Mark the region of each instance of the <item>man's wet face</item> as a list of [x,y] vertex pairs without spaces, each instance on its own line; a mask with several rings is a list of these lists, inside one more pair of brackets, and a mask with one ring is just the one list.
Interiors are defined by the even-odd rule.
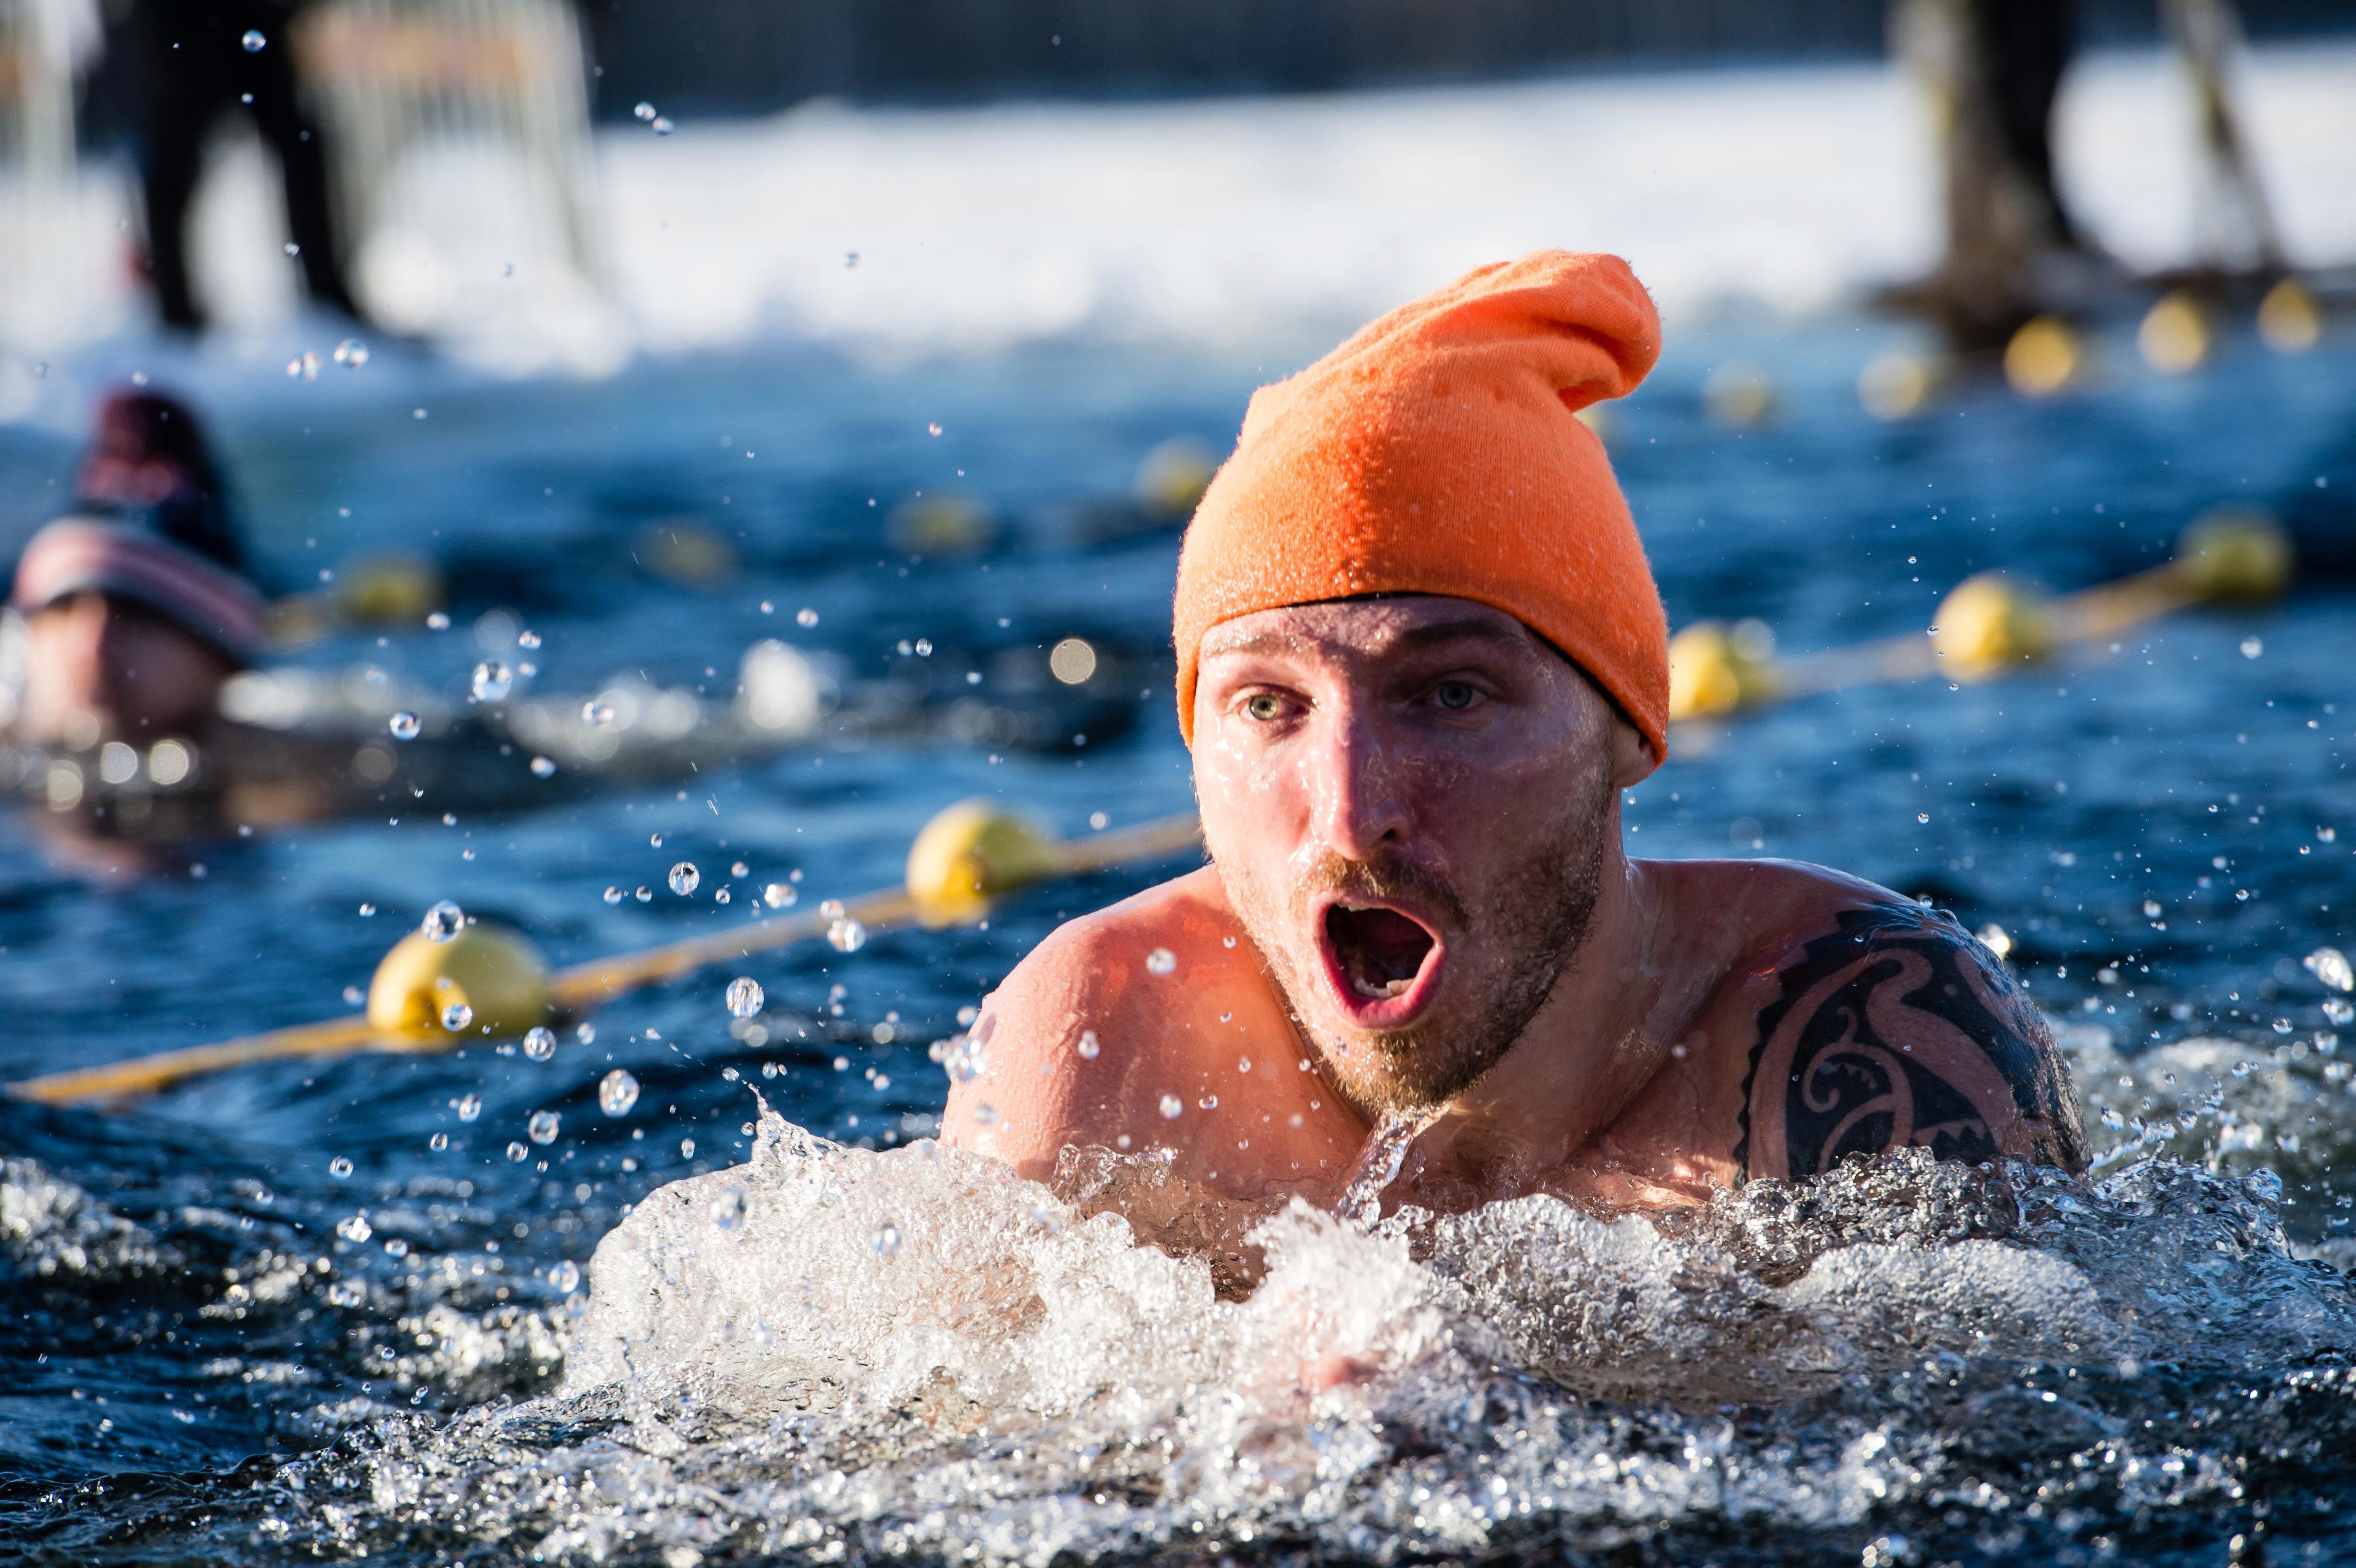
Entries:
[[1207,840],[1230,900],[1343,1091],[1366,1108],[1437,1104],[1465,1089],[1520,1036],[1585,935],[1615,824],[1615,756],[1633,741],[1609,704],[1577,668],[1509,615],[1463,600],[1419,596],[1327,603],[1265,612],[1218,625],[1205,640],[1194,710],[1194,773]]

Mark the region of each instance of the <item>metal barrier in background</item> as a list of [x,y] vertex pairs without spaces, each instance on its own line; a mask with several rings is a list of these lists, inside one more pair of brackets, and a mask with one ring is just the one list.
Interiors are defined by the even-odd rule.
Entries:
[[[91,0],[0,0],[0,343],[41,347],[87,293],[74,120],[75,80],[98,48],[99,20]],[[0,403],[6,401],[9,389],[0,386]]]
[[498,292],[593,292],[604,271],[595,219],[584,46],[572,9],[563,0],[328,0],[302,18],[294,42],[305,85],[327,140],[339,229],[362,302],[391,327],[421,332],[497,312]]

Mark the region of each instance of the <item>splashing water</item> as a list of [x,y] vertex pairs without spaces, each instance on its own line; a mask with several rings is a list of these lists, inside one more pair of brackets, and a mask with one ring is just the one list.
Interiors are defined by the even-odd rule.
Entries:
[[385,1415],[327,1451],[285,1464],[222,1515],[224,1532],[267,1514],[289,1549],[383,1552],[424,1517],[470,1541],[531,1541],[542,1561],[608,1561],[625,1542],[648,1561],[883,1558],[1036,1564],[1060,1560],[1515,1558],[1607,1552],[1636,1529],[1660,1562],[1724,1555],[1726,1540],[1809,1539],[1828,1561],[1899,1532],[1940,1557],[2050,1556],[2097,1523],[2114,1535],[2245,1522],[2253,1487],[2285,1465],[2355,1480],[2356,1391],[2341,1360],[2356,1344],[2356,1294],[2335,1274],[2291,1257],[2275,1221],[2276,1185],[2145,1158],[2089,1185],[2025,1168],[1939,1165],[1918,1152],[1847,1166],[1809,1187],[1762,1182],[1670,1221],[1599,1218],[1542,1195],[1448,1216],[1406,1209],[1365,1230],[1293,1202],[1253,1232],[1269,1272],[1246,1299],[1221,1299],[1204,1259],[1136,1244],[1129,1223],[930,1141],[880,1154],[827,1143],[764,1111],[750,1163],[659,1189],[598,1245],[557,1390],[437,1423]]
[[1412,1112],[1387,1110],[1371,1133],[1344,1184],[1334,1211],[1344,1218],[1363,1225],[1373,1226],[1381,1217],[1381,1198],[1400,1174],[1405,1160],[1416,1139],[1435,1122],[1443,1108],[1432,1107]]
[[725,995],[726,1008],[732,1016],[741,1020],[755,1017],[762,1011],[766,999],[763,989],[757,982],[747,976],[738,976],[729,983]]

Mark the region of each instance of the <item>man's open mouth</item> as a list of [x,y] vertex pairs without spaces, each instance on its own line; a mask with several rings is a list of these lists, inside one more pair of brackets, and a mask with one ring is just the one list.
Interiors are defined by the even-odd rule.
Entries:
[[1439,946],[1435,933],[1417,919],[1389,907],[1338,901],[1328,906],[1323,916],[1323,943],[1336,989],[1354,1013],[1419,1010],[1415,1003],[1382,1008],[1385,1003],[1399,1004],[1413,992],[1429,990],[1418,982],[1427,977]]

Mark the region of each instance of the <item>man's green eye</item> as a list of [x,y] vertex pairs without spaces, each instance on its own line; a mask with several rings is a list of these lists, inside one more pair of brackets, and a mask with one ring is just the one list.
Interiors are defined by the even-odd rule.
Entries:
[[1248,698],[1244,706],[1245,711],[1248,717],[1258,721],[1269,721],[1277,717],[1280,710],[1280,703],[1272,694],[1261,693]]
[[1444,708],[1460,710],[1470,707],[1475,699],[1476,690],[1468,683],[1461,681],[1443,682],[1435,690],[1436,700]]

